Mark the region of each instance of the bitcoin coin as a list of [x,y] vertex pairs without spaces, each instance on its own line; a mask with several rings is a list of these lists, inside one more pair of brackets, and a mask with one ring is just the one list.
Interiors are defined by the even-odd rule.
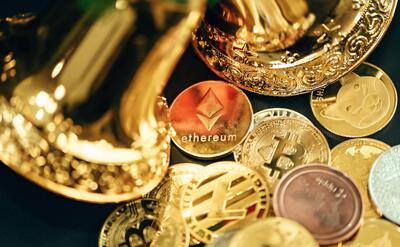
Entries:
[[380,216],[369,197],[368,190],[368,179],[371,168],[374,162],[379,155],[390,148],[390,146],[380,141],[363,137],[362,139],[353,139],[343,142],[332,149],[332,166],[342,171],[352,178],[360,190],[363,200],[365,210],[364,217],[370,218],[371,217],[379,218]]
[[271,193],[275,187],[278,180],[287,172],[297,166],[312,163],[320,163],[329,164],[330,160],[330,151],[329,146],[324,136],[318,129],[308,122],[303,120],[292,118],[276,118],[262,122],[255,128],[251,132],[243,145],[242,154],[242,163],[247,166],[262,170],[266,175],[270,188]]
[[287,173],[280,181],[276,188],[273,199],[273,207],[277,216],[293,219],[301,224],[311,232],[317,241],[321,244],[334,244],[348,239],[357,231],[361,224],[363,217],[363,204],[361,194],[354,182],[342,172],[325,165],[314,164],[314,165],[300,166]]
[[[280,117],[284,117],[297,118],[305,120],[310,122],[311,123],[305,116],[295,111],[289,109],[281,108],[270,108],[258,112],[254,114],[253,121],[253,126],[257,126],[262,122],[268,120],[272,118]],[[242,143],[235,147],[233,151],[234,158],[236,162],[240,162],[241,160]]]
[[238,222],[247,222],[258,218],[262,218],[267,215],[269,206],[269,193],[265,179],[262,175],[256,171],[234,162],[229,162],[218,162],[210,165],[201,173],[197,174],[188,185],[182,198],[182,212],[185,220],[190,230],[191,235],[203,243],[208,244],[212,242],[221,234],[226,231],[230,230],[236,226]]
[[174,231],[174,238],[170,240],[174,242],[176,247],[181,246],[187,246],[189,243],[189,234],[188,229],[184,226],[183,221],[180,222],[179,217],[174,217],[173,213],[174,212],[166,208],[156,200],[150,199],[140,199],[118,207],[106,220],[101,230],[99,241],[99,247],[143,246],[149,246],[154,240],[160,238],[157,236],[170,236],[172,231]]
[[359,231],[353,240],[343,244],[344,247],[396,247],[400,246],[400,227],[394,224],[382,219],[366,219],[361,227]]
[[396,224],[400,224],[400,194],[399,190],[400,186],[400,145],[391,148],[377,158],[370,172],[369,181],[369,191],[372,200],[385,217],[391,221],[395,222]]
[[314,115],[321,125],[331,132],[338,135],[348,137],[362,137],[374,134],[385,127],[391,120],[397,108],[397,94],[395,86],[389,76],[379,68],[374,65],[367,63],[363,63],[352,72],[345,76],[336,83],[312,93],[311,98],[311,107]]
[[238,231],[227,246],[232,247],[241,247],[245,246],[258,247],[274,246],[285,247],[318,247],[319,245],[311,234],[302,226],[296,222],[289,219],[274,217],[271,218],[260,220]]
[[173,141],[179,149],[190,155],[198,158],[209,159],[220,157],[229,153],[240,143],[244,140],[248,133],[252,123],[253,111],[249,100],[245,94],[239,89],[232,85],[219,81],[205,81],[194,85],[188,88],[178,95],[172,104],[170,114],[172,126],[175,133],[172,137]]

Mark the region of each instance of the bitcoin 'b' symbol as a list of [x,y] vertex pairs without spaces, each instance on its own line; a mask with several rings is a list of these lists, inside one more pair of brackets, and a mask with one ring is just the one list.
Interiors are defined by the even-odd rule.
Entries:
[[303,160],[305,154],[305,150],[304,146],[297,141],[297,136],[293,136],[292,137],[290,133],[286,133],[285,137],[275,136],[273,138],[274,143],[270,146],[263,146],[258,149],[258,152],[264,160],[264,166],[270,169],[269,176],[281,178],[284,174],[295,166],[301,164]]

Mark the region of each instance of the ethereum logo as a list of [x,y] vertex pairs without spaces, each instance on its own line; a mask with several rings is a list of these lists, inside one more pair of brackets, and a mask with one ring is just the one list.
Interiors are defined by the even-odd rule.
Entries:
[[208,131],[209,131],[213,128],[215,124],[220,118],[223,114],[222,113],[222,109],[224,108],[222,104],[217,97],[214,92],[210,87],[207,92],[203,97],[200,102],[197,108],[196,107],[197,112],[197,116],[199,119],[204,125]]

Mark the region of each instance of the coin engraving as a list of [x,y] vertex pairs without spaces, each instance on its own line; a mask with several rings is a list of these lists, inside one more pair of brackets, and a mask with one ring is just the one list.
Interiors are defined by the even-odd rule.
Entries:
[[206,94],[204,95],[196,109],[197,109],[198,113],[197,116],[201,121],[207,129],[209,131],[213,128],[215,124],[220,118],[223,114],[221,111],[222,111],[224,107],[217,97],[212,89],[213,88],[209,88]]
[[316,163],[322,163],[329,164],[330,160],[330,151],[329,146],[325,138],[320,131],[308,122],[300,119],[290,118],[275,118],[263,122],[251,131],[243,146],[242,153],[242,163],[247,166],[263,170],[267,177],[271,189],[273,189],[280,178],[287,172],[297,166],[305,164]]
[[207,167],[204,172],[193,179],[188,186],[182,198],[182,205],[183,215],[190,229],[191,233],[195,238],[204,243],[210,243],[218,237],[222,233],[227,230],[238,221],[265,217],[268,211],[269,199],[267,185],[262,176],[256,172],[237,163],[231,162],[219,162]]
[[397,104],[397,93],[392,81],[382,70],[373,65],[364,63],[354,70],[355,71],[348,74],[339,80],[339,82],[325,88],[312,93],[311,100],[311,107],[314,115],[317,119],[325,128],[334,133],[342,136],[353,137],[360,137],[372,134],[384,128],[393,117]]

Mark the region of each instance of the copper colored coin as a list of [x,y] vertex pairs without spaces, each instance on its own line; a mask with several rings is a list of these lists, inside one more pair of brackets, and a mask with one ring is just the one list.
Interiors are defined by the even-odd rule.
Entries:
[[234,86],[221,81],[206,81],[196,84],[186,89],[177,96],[171,106],[170,114],[172,126],[175,132],[172,139],[179,149],[190,155],[198,158],[207,159],[216,158],[232,152],[233,149],[244,140],[248,133],[252,124],[253,112],[251,104],[248,98],[241,90]]
[[359,228],[361,224],[363,216],[363,204],[360,192],[352,180],[343,173],[326,165],[318,164],[301,166],[292,170],[283,177],[278,184],[274,193],[273,204],[274,210],[277,216],[289,218],[294,220],[306,227],[320,244],[334,244],[349,239]]

